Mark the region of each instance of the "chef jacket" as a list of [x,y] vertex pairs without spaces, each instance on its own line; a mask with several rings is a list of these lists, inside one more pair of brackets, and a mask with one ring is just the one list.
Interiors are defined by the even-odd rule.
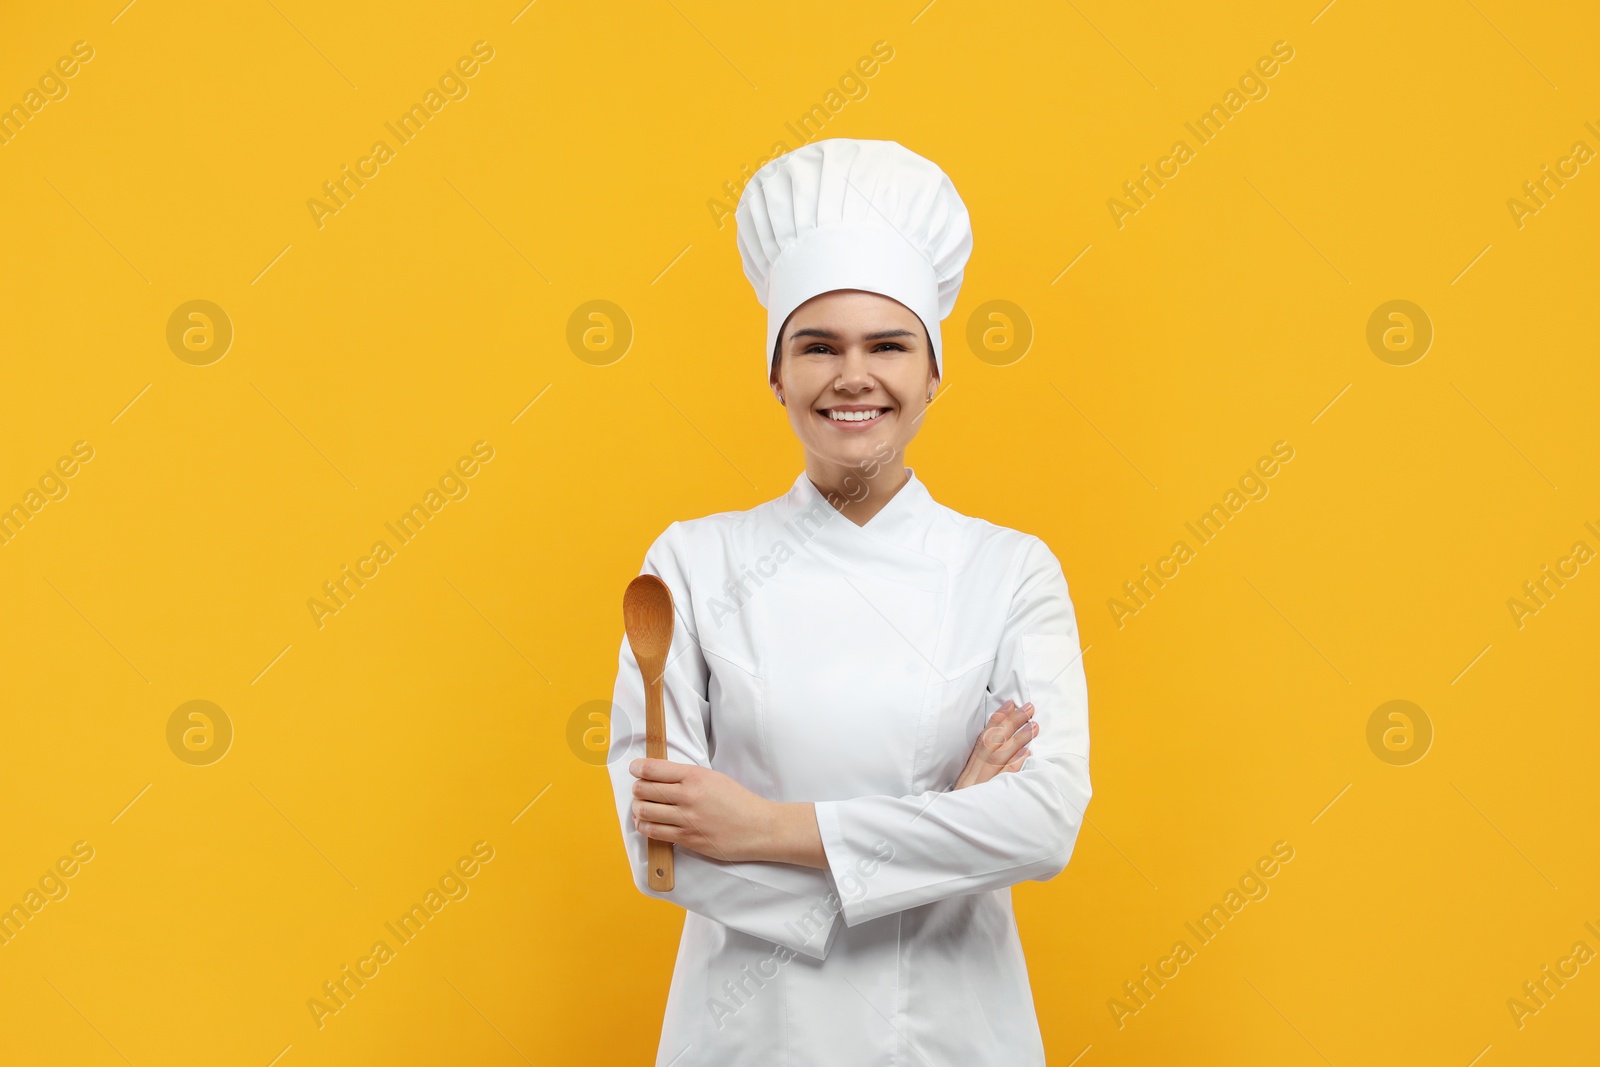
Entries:
[[[668,760],[714,768],[771,801],[813,801],[828,869],[768,861],[730,861],[676,846],[673,890],[656,891],[647,882],[647,839],[633,827],[631,760],[645,756],[644,680],[627,640],[621,643],[608,765],[626,852],[638,891],[686,909],[655,1063],[660,1067],[751,1064],[767,1067],[1024,1067],[1046,1063],[1009,889],[1022,880],[1051,880],[1069,862],[1090,796],[1086,684],[1074,611],[1060,564],[1040,538],[958,513],[935,502],[912,468],[906,483],[862,526],[838,513],[803,471],[785,495],[754,508],[674,522],[650,545],[641,572],[659,576],[672,590],[676,617],[664,682]],[[1039,731],[1023,768],[960,790],[952,789],[988,719],[1007,699],[1034,704]]]

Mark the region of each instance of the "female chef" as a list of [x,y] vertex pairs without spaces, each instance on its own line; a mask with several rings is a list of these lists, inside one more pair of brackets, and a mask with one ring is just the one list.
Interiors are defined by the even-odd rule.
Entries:
[[[1068,864],[1090,796],[1086,686],[1073,607],[1061,567],[1043,540],[941,506],[903,459],[942,377],[941,321],[952,311],[972,244],[968,211],[939,167],[891,141],[829,139],[811,143],[763,166],[744,190],[736,214],[743,269],[768,313],[768,378],[805,453],[805,467],[786,494],[754,508],[674,522],[649,547],[642,568],[670,586],[677,616],[664,682],[668,759],[644,759],[644,682],[627,640],[621,645],[609,766],[623,837],[637,889],[687,909],[656,1060],[658,1066],[782,1064],[792,1067],[1042,1065],[1046,1062],[1008,887],[1024,880],[1050,880]],[[675,888],[656,892],[645,878],[648,837],[675,845]]]

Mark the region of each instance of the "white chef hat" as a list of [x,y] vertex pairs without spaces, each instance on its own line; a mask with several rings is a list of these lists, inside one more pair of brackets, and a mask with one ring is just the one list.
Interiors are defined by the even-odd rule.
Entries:
[[794,310],[812,297],[834,290],[857,289],[888,296],[915,312],[928,331],[939,376],[943,376],[940,323],[953,309],[973,243],[968,212],[952,183],[938,166],[894,141],[835,138],[811,142],[764,165],[743,189],[736,211],[737,241],[745,273],[769,315],[765,359],[769,374],[779,333]]

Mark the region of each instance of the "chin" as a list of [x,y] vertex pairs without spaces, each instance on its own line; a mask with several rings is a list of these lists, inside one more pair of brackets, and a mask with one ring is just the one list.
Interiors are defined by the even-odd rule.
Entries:
[[886,434],[863,434],[846,442],[834,442],[826,454],[829,459],[842,465],[855,466],[874,459],[881,461],[882,457],[892,451],[892,443]]

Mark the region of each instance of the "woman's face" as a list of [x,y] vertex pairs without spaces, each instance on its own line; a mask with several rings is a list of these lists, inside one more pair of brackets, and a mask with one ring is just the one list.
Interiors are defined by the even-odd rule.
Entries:
[[809,456],[833,466],[858,467],[871,460],[883,462],[890,452],[901,453],[918,430],[936,381],[927,333],[920,319],[900,302],[878,294],[855,290],[837,290],[812,297],[793,312],[782,331],[778,380],[772,386],[785,402],[790,423]]

